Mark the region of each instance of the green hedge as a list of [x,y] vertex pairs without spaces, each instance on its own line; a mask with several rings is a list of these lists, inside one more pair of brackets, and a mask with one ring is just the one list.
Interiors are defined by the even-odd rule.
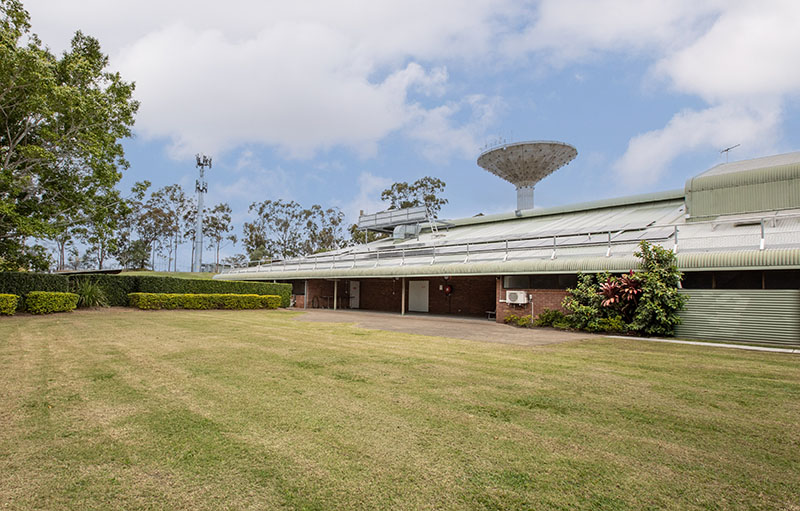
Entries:
[[26,310],[33,314],[45,314],[57,312],[65,312],[73,310],[77,307],[78,299],[78,295],[73,293],[40,291],[31,291],[26,298]]
[[187,279],[170,277],[148,276],[140,276],[138,292],[149,293],[196,294],[241,294],[276,295],[281,297],[281,306],[286,307],[290,306],[291,284],[284,284],[260,282],[232,281],[201,279]]
[[25,306],[25,298],[30,292],[35,291],[69,292],[69,281],[67,276],[41,273],[25,272],[0,272],[0,294],[14,294],[20,296],[17,305],[17,310],[22,310]]
[[274,295],[240,294],[186,294],[164,293],[130,293],[128,296],[131,307],[148,310],[161,309],[259,309],[263,308],[276,309],[281,305],[281,297]]
[[0,294],[0,314],[5,315],[12,315],[16,312],[18,303],[20,297],[14,294]]
[[80,283],[85,282],[89,282],[94,283],[101,287],[110,306],[128,306],[128,294],[140,291],[139,286],[139,276],[117,275],[101,275],[75,275],[69,277],[70,286],[73,291],[77,289]]
[[25,296],[32,291],[47,291],[66,292],[76,289],[79,283],[86,281],[97,283],[103,290],[110,306],[128,306],[128,294],[136,292],[186,294],[239,294],[276,295],[281,298],[281,307],[290,306],[291,284],[283,284],[262,282],[229,281],[202,279],[191,279],[143,275],[127,275],[91,274],[70,276],[20,272],[1,272],[0,277],[0,293],[15,294],[21,296],[16,310],[23,310]]

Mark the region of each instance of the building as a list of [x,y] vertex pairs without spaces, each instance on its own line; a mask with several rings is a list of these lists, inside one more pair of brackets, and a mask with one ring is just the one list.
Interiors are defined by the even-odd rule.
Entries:
[[228,271],[214,278],[234,280],[270,280],[292,282],[297,308],[353,308],[384,311],[487,316],[501,322],[507,314],[536,314],[544,308],[559,308],[568,287],[574,286],[578,272],[624,272],[639,267],[634,253],[641,239],[676,251],[679,268],[684,272],[683,291],[691,297],[676,335],[688,338],[761,341],[767,343],[800,344],[800,152],[718,165],[688,180],[682,189],[541,209],[531,208],[535,183],[575,157],[564,143],[534,142],[501,146],[481,155],[478,164],[517,185],[518,207],[514,212],[446,221],[427,221],[424,209],[387,212],[363,217],[358,225],[393,233],[386,239],[327,253]]

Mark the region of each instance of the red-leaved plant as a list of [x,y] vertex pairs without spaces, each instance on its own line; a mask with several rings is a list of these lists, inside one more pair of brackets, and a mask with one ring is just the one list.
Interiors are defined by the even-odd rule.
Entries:
[[626,321],[630,321],[642,290],[639,282],[636,278],[632,269],[630,272],[619,277],[609,276],[605,282],[600,284],[600,289],[599,293],[602,297],[601,306],[611,308],[618,310]]

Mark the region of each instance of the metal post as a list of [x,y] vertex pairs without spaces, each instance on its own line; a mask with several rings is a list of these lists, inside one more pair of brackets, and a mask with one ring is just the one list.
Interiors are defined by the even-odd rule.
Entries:
[[307,309],[308,307],[308,281],[306,278],[304,281],[304,307],[302,308]]
[[765,248],[765,224],[764,219],[761,219],[760,223],[761,233],[761,237],[759,246],[759,250],[764,250]]
[[405,277],[401,277],[401,288],[402,286],[401,295],[401,315],[405,315],[406,292],[405,289]]
[[673,251],[676,255],[677,254],[678,250],[678,225],[674,226],[674,244]]
[[611,233],[609,230],[608,235],[608,246],[607,250],[606,257],[610,257],[611,253]]
[[557,243],[556,236],[553,236],[553,245],[551,257],[551,260],[554,260],[556,257],[556,247]]
[[505,254],[503,260],[503,262],[506,262],[508,258],[509,254],[508,249],[508,240],[505,240]]
[[334,280],[334,286],[333,307],[333,311],[337,310],[337,305],[338,285],[338,280]]

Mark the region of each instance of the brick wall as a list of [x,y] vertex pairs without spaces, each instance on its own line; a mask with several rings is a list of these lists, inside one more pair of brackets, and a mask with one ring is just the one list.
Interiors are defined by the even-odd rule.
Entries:
[[402,291],[402,279],[359,279],[360,284],[359,309],[393,312],[401,313]]
[[318,279],[308,280],[308,287],[305,299],[308,304],[308,308],[324,308],[328,306],[332,307],[333,303],[332,299],[329,300],[323,297],[332,297],[334,285],[333,281]]
[[[429,312],[435,314],[445,314],[479,316],[486,317],[486,311],[495,311],[495,277],[451,277],[447,279],[440,277],[428,278],[429,284]],[[444,286],[451,285],[453,291],[448,297],[444,291]]]
[[[531,301],[533,306],[533,315],[537,316],[544,308],[565,311],[561,305],[564,298],[567,294],[567,290],[552,289],[554,290],[542,289],[522,289],[527,293],[533,296]],[[502,278],[496,279],[496,297],[497,301],[496,320],[498,323],[502,323],[507,315],[514,314],[520,316],[531,314],[531,303],[520,305],[499,302],[506,298]]]
[[303,295],[293,295],[293,296],[295,303],[294,307],[297,308],[303,309],[304,308],[305,300],[305,296]]

